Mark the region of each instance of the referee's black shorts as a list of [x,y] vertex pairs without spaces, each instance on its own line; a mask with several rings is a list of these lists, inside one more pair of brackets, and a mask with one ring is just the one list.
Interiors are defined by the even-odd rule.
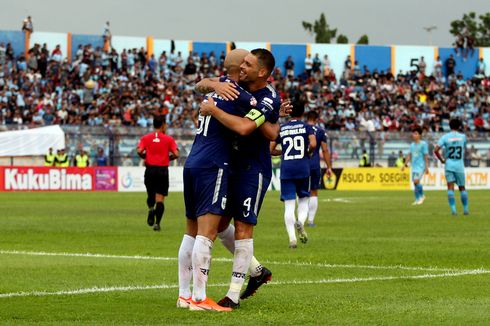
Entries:
[[169,178],[168,167],[160,166],[146,166],[145,174],[144,177],[144,181],[147,191],[149,195],[155,194],[159,194],[164,196],[168,195],[169,182]]

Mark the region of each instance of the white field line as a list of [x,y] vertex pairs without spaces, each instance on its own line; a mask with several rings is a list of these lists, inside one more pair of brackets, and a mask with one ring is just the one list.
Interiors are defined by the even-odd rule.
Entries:
[[[396,270],[419,271],[446,272],[454,272],[469,271],[465,269],[412,266],[394,265],[367,265],[345,264],[315,263],[311,262],[291,261],[275,261],[263,260],[264,264],[293,266],[300,267],[311,267],[339,269],[343,268],[348,269],[362,269],[385,270]],[[109,254],[87,253],[50,252],[23,251],[13,250],[0,250],[0,254],[11,255],[51,256],[72,257],[97,258],[119,259],[140,260],[176,261],[177,261],[177,257],[142,256],[114,255]],[[217,257],[212,259],[213,261],[224,262],[232,262],[233,259],[221,257]]]
[[[323,284],[355,283],[364,282],[402,280],[418,280],[439,278],[463,276],[468,275],[478,275],[490,273],[488,270],[477,269],[473,270],[458,272],[449,272],[438,274],[429,274],[402,276],[385,276],[377,277],[355,278],[342,278],[311,280],[297,280],[273,282],[269,283],[271,285],[300,285]],[[180,286],[176,284],[162,284],[160,285],[120,286],[108,287],[96,287],[71,290],[66,290],[50,292],[44,291],[19,292],[5,293],[0,293],[0,298],[25,297],[38,297],[51,296],[74,295],[115,292],[123,292],[162,289],[176,289]],[[230,284],[221,283],[219,284],[209,284],[208,287],[224,287]]]

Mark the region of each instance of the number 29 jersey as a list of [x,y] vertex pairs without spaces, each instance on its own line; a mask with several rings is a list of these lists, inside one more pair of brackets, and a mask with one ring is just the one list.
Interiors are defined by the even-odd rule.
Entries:
[[291,120],[285,124],[281,125],[278,138],[277,138],[276,143],[281,144],[282,148],[281,179],[297,179],[308,178],[310,175],[310,160],[307,153],[309,145],[309,136],[315,133],[311,126],[300,120]]
[[445,170],[448,171],[460,173],[464,173],[464,154],[467,141],[466,137],[464,134],[454,131],[446,134],[439,139],[438,144],[444,151],[445,160],[446,160],[445,166]]

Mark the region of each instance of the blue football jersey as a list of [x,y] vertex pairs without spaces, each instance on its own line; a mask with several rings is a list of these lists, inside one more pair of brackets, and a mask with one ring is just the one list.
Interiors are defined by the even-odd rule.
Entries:
[[[264,137],[259,130],[255,130],[252,134],[244,137],[238,137],[234,145],[234,149],[232,153],[232,164],[233,168],[240,172],[261,173],[264,177],[271,178],[272,174],[272,168],[270,156],[270,141]],[[267,112],[266,120],[274,124],[279,119],[280,101],[279,95],[271,85],[267,86],[251,93],[256,98],[258,105],[262,105],[261,112]]]
[[438,144],[444,151],[444,156],[446,161],[445,166],[445,170],[448,171],[460,173],[464,173],[464,157],[467,140],[465,135],[461,133],[454,131],[449,132],[451,133],[446,134],[439,139]]
[[425,160],[425,155],[428,155],[428,146],[426,141],[421,140],[418,144],[414,142],[410,144],[411,163],[411,167],[413,172],[417,172],[422,173],[424,172],[426,167]]
[[[197,168],[224,167],[229,165],[233,139],[235,139],[235,134],[211,116],[203,116],[199,115],[198,119],[199,123],[194,141],[189,155],[185,163],[185,168]],[[263,105],[258,104],[254,96],[242,88],[233,81],[223,77],[222,81],[235,83],[240,94],[237,99],[230,101],[226,101],[214,92],[210,93],[206,97],[211,96],[215,102],[216,106],[227,113],[244,117],[251,109],[255,108],[266,114],[266,120],[270,113]]]
[[318,126],[311,126],[315,135],[316,141],[317,141],[317,145],[310,159],[310,168],[313,169],[320,169],[320,154],[321,144],[322,142],[327,143],[327,138],[325,130],[322,127]]
[[308,178],[310,175],[310,160],[308,156],[309,139],[309,135],[315,134],[311,126],[300,120],[292,120],[282,125],[281,124],[279,135],[276,143],[281,144],[282,148],[281,179],[295,179]]

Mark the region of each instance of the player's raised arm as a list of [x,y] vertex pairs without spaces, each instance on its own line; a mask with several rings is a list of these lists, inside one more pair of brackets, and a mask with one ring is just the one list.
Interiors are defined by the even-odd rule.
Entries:
[[206,94],[214,91],[220,96],[226,100],[233,100],[239,97],[240,92],[236,89],[236,85],[232,83],[226,82],[220,82],[219,78],[205,78],[196,84],[195,90],[202,94]]
[[208,101],[201,103],[200,110],[201,115],[205,116],[207,115],[211,115],[226,127],[231,130],[242,136],[245,136],[250,134],[256,129],[262,125],[265,121],[265,116],[260,110],[256,109],[252,109],[245,117],[241,117],[230,114],[222,110],[216,106],[214,101],[212,97],[208,97]]

